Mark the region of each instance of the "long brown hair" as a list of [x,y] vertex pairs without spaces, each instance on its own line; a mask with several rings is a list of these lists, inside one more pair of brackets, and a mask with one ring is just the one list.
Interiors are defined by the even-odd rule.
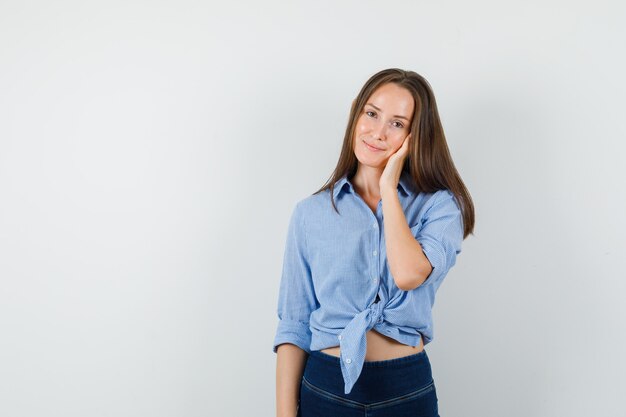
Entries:
[[408,171],[409,175],[418,191],[429,193],[446,188],[453,193],[462,212],[464,231],[464,238],[473,233],[475,216],[472,199],[452,160],[438,112],[432,88],[425,78],[415,72],[391,67],[374,74],[364,85],[352,104],[348,124],[346,129],[342,148],[336,168],[326,184],[313,194],[330,189],[331,203],[335,211],[339,213],[333,198],[334,183],[346,174],[350,178],[356,173],[358,162],[353,149],[353,140],[356,124],[366,102],[376,89],[387,83],[394,83],[412,93],[415,104],[410,130],[418,134],[411,134],[408,154],[404,162],[403,171]]

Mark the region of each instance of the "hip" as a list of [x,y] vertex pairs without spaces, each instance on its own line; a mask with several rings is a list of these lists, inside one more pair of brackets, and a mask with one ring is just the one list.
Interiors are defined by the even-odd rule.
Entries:
[[300,386],[300,407],[302,417],[328,415],[357,416],[395,416],[410,413],[428,416],[438,416],[438,401],[430,363],[426,351],[422,350],[418,353],[403,357],[378,361],[365,361],[360,376],[349,394],[344,394],[344,384],[339,358],[317,351],[312,351],[307,360]]

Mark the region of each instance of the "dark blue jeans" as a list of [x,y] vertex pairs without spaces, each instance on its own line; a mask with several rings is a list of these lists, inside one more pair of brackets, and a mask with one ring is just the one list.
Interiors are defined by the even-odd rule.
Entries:
[[344,383],[341,372],[339,358],[319,351],[312,351],[308,357],[301,382],[298,415],[300,417],[383,417],[387,416],[400,417],[439,417],[437,396],[429,359],[425,350],[416,354],[388,360],[376,361],[365,361],[359,378],[349,394],[344,394]]

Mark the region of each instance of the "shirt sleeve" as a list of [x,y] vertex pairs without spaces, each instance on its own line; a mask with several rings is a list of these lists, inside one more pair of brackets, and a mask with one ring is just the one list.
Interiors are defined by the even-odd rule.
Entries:
[[426,279],[420,286],[439,286],[444,278],[455,263],[457,255],[461,252],[464,232],[462,213],[454,197],[453,193],[448,190],[439,190],[440,195],[426,212],[423,220],[413,232],[432,266],[432,271]]
[[297,203],[293,211],[289,223],[284,252],[282,273],[279,291],[277,314],[279,319],[273,346],[274,353],[276,353],[278,345],[291,342],[310,354],[311,334],[309,326],[309,319],[311,312],[320,306],[315,295],[310,266],[307,255],[306,231],[301,204]]

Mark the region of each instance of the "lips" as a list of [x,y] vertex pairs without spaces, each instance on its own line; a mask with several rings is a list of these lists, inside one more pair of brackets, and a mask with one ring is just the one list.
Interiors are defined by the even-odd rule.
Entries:
[[377,148],[370,145],[367,142],[363,141],[367,148],[372,151],[376,152],[383,151],[383,149]]

